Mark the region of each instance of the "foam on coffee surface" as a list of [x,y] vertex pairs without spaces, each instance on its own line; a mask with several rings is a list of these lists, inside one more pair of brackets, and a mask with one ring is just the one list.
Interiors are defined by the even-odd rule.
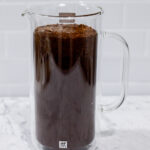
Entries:
[[96,35],[96,30],[86,25],[82,24],[78,25],[79,24],[49,24],[51,25],[41,26],[36,28],[35,32],[38,33],[40,32],[41,33],[43,32],[45,35],[46,31],[49,35],[50,36],[58,37],[63,38],[71,38],[86,37],[92,36]]

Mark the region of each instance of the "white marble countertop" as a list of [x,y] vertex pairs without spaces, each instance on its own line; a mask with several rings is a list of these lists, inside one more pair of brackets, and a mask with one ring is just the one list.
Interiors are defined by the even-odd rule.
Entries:
[[[101,132],[97,134],[96,138],[98,145],[98,150],[150,150],[150,96],[140,96],[136,97],[128,97],[122,107],[117,110],[113,112],[102,114],[101,119]],[[29,121],[30,115],[29,98],[0,98],[0,150],[33,150],[33,148],[30,136],[30,132],[29,127],[30,129]]]

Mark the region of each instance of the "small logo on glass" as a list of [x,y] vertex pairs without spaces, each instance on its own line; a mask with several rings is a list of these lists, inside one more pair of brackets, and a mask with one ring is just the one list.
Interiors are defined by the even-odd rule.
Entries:
[[67,149],[67,141],[59,141],[59,148],[63,149]]

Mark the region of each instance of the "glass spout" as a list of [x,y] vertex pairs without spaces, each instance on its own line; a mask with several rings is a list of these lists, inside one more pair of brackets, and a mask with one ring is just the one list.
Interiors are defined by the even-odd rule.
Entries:
[[29,16],[33,14],[34,14],[34,13],[27,9],[20,15],[23,16],[29,15]]

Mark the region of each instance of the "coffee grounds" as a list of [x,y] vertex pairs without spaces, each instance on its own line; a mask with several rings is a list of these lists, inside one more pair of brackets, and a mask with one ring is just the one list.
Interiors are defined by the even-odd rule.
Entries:
[[67,141],[67,150],[83,147],[89,144],[93,141],[95,132],[95,89],[96,67],[97,33],[94,29],[86,25],[80,24],[52,24],[50,25],[37,27],[34,32],[34,54],[35,76],[35,82],[34,86],[35,88],[36,128],[36,136],[39,143],[46,147],[58,149],[60,148],[59,141]]

